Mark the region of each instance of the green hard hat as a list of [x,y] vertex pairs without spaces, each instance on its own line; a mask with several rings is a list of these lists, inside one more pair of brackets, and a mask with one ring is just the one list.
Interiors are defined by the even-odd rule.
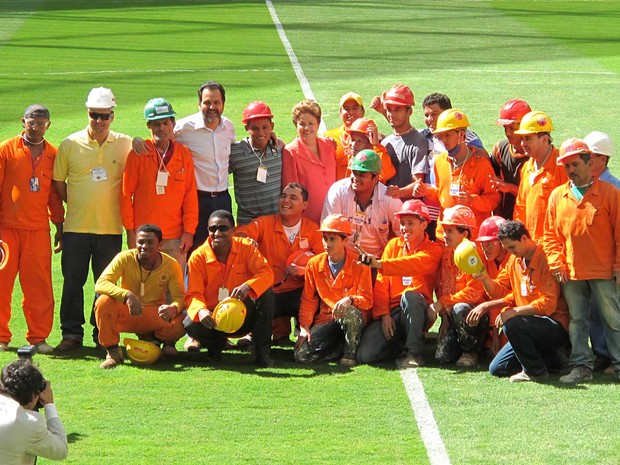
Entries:
[[376,173],[380,173],[382,169],[381,161],[378,155],[375,151],[369,149],[365,149],[357,153],[350,163],[349,168],[352,171],[356,171]]
[[161,98],[155,98],[148,101],[144,109],[144,119],[149,121],[161,119],[171,117],[175,117],[176,115],[170,103],[168,103],[165,99]]

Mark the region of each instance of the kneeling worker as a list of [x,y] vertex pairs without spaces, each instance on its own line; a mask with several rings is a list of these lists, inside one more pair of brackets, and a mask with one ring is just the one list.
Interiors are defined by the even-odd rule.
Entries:
[[[160,252],[162,241],[162,231],[157,225],[146,224],[139,227],[136,232],[136,248],[121,252],[113,259],[97,281],[95,289],[99,296],[95,303],[95,315],[99,332],[99,343],[107,349],[106,359],[100,366],[106,370],[124,362],[122,350],[118,345],[120,332],[131,332],[141,334],[154,333],[154,338],[164,343],[163,355],[172,356],[178,354],[174,344],[185,334],[183,327],[183,315],[184,287],[182,271],[177,261],[167,254]],[[170,293],[172,304],[166,304],[166,292]],[[116,285],[120,278],[121,285]]]

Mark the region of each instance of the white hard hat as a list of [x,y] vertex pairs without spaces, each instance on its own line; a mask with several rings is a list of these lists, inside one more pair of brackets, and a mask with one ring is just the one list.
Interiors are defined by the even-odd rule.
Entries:
[[613,154],[613,144],[611,138],[605,133],[598,131],[594,131],[589,134],[583,139],[590,149],[594,153],[611,157]]
[[110,89],[102,87],[93,88],[89,94],[87,100],[85,104],[87,108],[97,108],[95,109],[113,108],[117,106],[116,104],[114,95]]

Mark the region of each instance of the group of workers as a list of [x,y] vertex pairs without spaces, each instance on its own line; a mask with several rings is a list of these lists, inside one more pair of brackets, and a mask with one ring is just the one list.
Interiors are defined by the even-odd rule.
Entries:
[[[94,342],[107,351],[101,368],[112,368],[124,362],[119,333],[130,332],[161,346],[165,357],[177,356],[176,343],[187,333],[186,351],[206,349],[209,360],[218,361],[229,344],[252,344],[258,366],[272,367],[271,345],[293,344],[290,334],[295,333],[294,359],[302,363],[336,359],[345,367],[396,358],[404,369],[423,366],[427,331],[441,318],[434,357],[440,362],[473,368],[485,352],[493,357],[489,370],[514,382],[541,380],[560,370],[562,383],[589,381],[596,367],[620,379],[620,183],[607,168],[614,149],[608,135],[594,131],[582,139],[571,138],[556,148],[552,142],[553,123],[549,115],[515,98],[501,107],[498,121],[506,135],[488,154],[463,111],[453,108],[447,95],[432,93],[422,101],[426,128],[419,132],[411,123],[415,97],[409,87],[398,84],[372,99],[371,108],[393,128],[391,135],[380,134],[374,121],[366,117],[362,96],[349,91],[339,102],[342,125],[320,136],[321,107],[312,100],[300,101],[291,112],[298,136],[287,145],[275,135],[272,111],[262,100],[248,103],[241,116],[247,136],[238,142],[233,123],[224,115],[225,89],[211,80],[198,88],[198,113],[177,120],[171,103],[162,98],[150,99],[143,110],[150,138],[133,138],[110,130],[117,104],[111,89],[95,87],[87,97],[88,127],[65,138],[57,149],[44,138],[50,123],[50,110],[39,104],[28,106],[22,118],[23,132],[0,145],[0,238],[9,252],[0,270],[0,351],[10,344],[11,294],[19,272],[28,340],[43,353],[72,351],[84,346],[84,287],[90,267],[97,285],[91,318]],[[61,342],[53,349],[47,342],[54,316],[51,268],[50,220],[55,226],[54,251],[62,253],[63,290],[60,304]],[[228,332],[219,323],[215,308],[232,300],[243,303],[243,321]],[[485,268],[473,272],[462,265],[461,244],[476,243]],[[235,222],[228,180],[231,172],[237,210]],[[124,227],[129,249],[121,252]]]

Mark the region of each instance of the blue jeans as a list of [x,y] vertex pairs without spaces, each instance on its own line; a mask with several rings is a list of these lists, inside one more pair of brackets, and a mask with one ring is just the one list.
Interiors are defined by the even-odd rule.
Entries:
[[[83,326],[85,322],[84,313],[84,298],[83,287],[87,281],[90,263],[95,283],[107,266],[122,249],[122,235],[102,235],[86,233],[79,233],[65,232],[62,237],[63,247],[61,261],[62,274],[64,279],[60,309],[60,317],[62,337],[70,339],[83,340],[84,331]],[[93,326],[93,340],[98,343],[98,332],[95,324],[94,313],[91,305],[91,314],[90,321]]]
[[509,341],[498,353],[492,361],[489,367],[490,374],[496,376],[510,376],[523,370],[528,374],[534,376],[541,375],[547,372],[546,359],[553,359],[554,352],[566,346],[569,339],[566,330],[551,318],[531,315],[524,316],[518,315],[507,320],[504,326],[505,333]]
[[604,327],[604,331],[610,357],[616,370],[620,370],[620,294],[614,282],[610,279],[594,279],[590,280],[570,280],[562,284],[562,291],[567,301],[571,318],[569,329],[569,334],[572,347],[570,358],[571,367],[582,366],[593,369],[592,352],[588,344],[589,330],[589,316],[591,302],[599,308]]

